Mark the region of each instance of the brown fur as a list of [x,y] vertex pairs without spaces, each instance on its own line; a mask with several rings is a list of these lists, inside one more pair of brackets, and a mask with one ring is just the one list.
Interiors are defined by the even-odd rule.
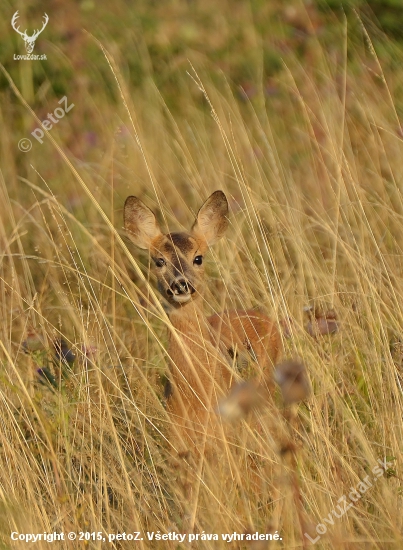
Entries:
[[281,339],[277,327],[269,317],[259,311],[253,310],[231,310],[208,317],[208,321],[216,332],[218,333],[221,340],[225,343],[227,350],[230,349],[230,342],[232,350],[236,346],[240,353],[247,351],[259,365],[261,374],[268,373],[277,360],[281,350]]
[[196,263],[195,258],[204,255],[209,246],[221,238],[227,227],[228,204],[225,195],[220,191],[216,191],[207,200],[199,211],[191,232],[162,234],[153,214],[137,197],[129,197],[125,204],[125,226],[133,242],[143,248],[148,248],[156,264],[153,269],[157,276],[159,288],[172,307],[169,316],[174,330],[170,332],[168,351],[171,361],[171,375],[172,393],[168,400],[168,409],[173,422],[186,437],[188,444],[198,445],[200,437],[211,423],[209,419],[221,396],[228,392],[232,383],[242,374],[243,366],[250,363],[249,358],[255,360],[254,376],[259,379],[271,380],[271,370],[281,351],[281,337],[275,324],[265,314],[252,310],[231,310],[206,318],[203,313],[204,266]]

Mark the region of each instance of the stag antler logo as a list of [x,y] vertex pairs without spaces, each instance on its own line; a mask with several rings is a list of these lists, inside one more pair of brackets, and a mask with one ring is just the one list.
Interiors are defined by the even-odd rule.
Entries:
[[30,36],[27,33],[27,29],[23,32],[19,31],[19,27],[20,26],[16,27],[17,20],[19,16],[18,11],[12,16],[11,24],[14,29],[17,33],[21,35],[24,40],[26,49],[29,54],[33,51],[35,44],[36,39],[46,26],[49,20],[48,16],[45,12],[44,17],[44,21],[41,29],[37,30]]

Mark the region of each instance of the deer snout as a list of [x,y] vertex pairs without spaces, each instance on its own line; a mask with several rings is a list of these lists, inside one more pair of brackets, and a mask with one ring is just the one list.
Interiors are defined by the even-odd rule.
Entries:
[[183,302],[188,300],[195,291],[195,290],[191,283],[183,277],[178,277],[174,279],[167,291],[168,296],[172,298],[178,302]]

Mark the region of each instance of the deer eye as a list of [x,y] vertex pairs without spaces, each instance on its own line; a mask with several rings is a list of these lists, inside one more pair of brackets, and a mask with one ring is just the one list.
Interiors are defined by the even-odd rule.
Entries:
[[156,266],[159,267],[163,267],[166,263],[164,259],[162,258],[157,258],[155,261]]
[[200,255],[195,257],[193,263],[197,265],[202,265],[203,259],[204,258]]

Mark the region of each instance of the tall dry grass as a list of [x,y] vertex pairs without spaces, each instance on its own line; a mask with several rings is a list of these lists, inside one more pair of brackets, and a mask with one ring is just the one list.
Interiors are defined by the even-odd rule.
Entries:
[[[78,95],[73,88],[66,93],[75,107],[41,145],[34,142],[31,153],[18,153],[11,115],[2,107],[1,158],[0,286],[1,296],[0,530],[3,548],[26,548],[26,542],[10,542],[10,533],[70,532],[143,533],[137,548],[181,548],[187,545],[173,542],[148,542],[146,532],[183,532],[186,507],[183,495],[188,478],[197,481],[196,533],[279,533],[283,540],[270,543],[275,548],[304,548],[310,543],[303,533],[316,537],[315,527],[335,509],[340,498],[358,485],[385,456],[393,464],[340,519],[336,518],[316,545],[321,548],[400,548],[402,543],[402,484],[401,480],[402,412],[402,252],[399,239],[403,231],[401,130],[394,105],[393,91],[398,85],[392,73],[386,74],[368,42],[354,51],[361,63],[351,70],[346,55],[330,56],[318,42],[312,48],[312,63],[306,68],[293,59],[278,77],[274,95],[266,96],[262,85],[252,100],[240,101],[223,75],[211,78],[208,68],[197,62],[180,76],[184,115],[169,111],[151,76],[142,92],[130,90],[119,56],[99,49],[99,72],[92,70],[98,91],[94,97]],[[227,238],[210,253],[206,313],[229,307],[261,307],[277,320],[292,319],[291,338],[284,340],[284,356],[301,357],[307,367],[314,395],[290,414],[284,413],[280,394],[275,396],[276,408],[268,404],[254,413],[260,427],[249,417],[238,422],[217,463],[206,459],[201,470],[177,455],[164,405],[162,382],[167,372],[166,342],[169,323],[148,274],[148,256],[132,248],[121,229],[124,197],[134,193],[163,214],[169,228],[189,227],[199,204],[215,189],[223,189],[231,200],[231,225]],[[304,305],[336,310],[341,326],[336,335],[313,338],[305,332]],[[96,136],[87,136],[87,156],[68,153],[84,116],[92,118]],[[54,340],[62,338],[77,356],[72,367],[55,358]],[[37,125],[22,98],[19,109],[27,120],[24,129]],[[227,548],[227,541],[197,542],[199,548]],[[43,105],[52,111],[57,105],[58,96],[49,92]],[[56,379],[51,388],[38,371],[47,367]],[[238,542],[232,547],[265,548],[263,543]],[[83,541],[55,543],[61,548],[82,547]],[[104,548],[102,541],[88,541],[87,548]],[[107,547],[122,548],[135,543],[113,542]],[[48,548],[48,542],[37,542],[35,548]]]

